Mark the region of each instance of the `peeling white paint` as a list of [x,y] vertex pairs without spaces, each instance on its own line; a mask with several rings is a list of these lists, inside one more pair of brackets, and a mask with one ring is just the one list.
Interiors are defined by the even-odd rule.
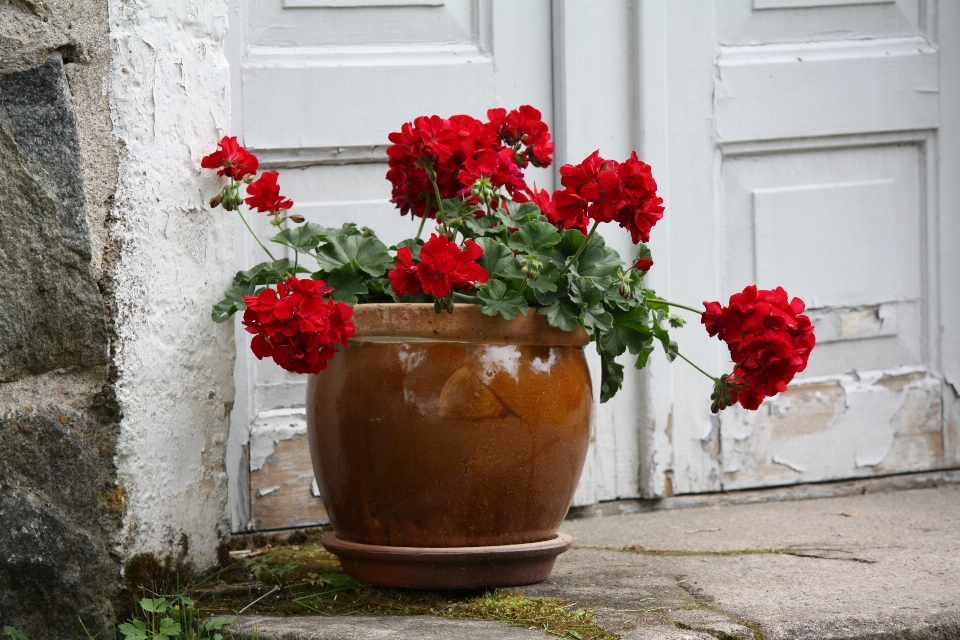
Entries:
[[249,446],[250,472],[260,470],[268,461],[278,443],[284,440],[292,440],[295,436],[306,434],[307,429],[305,408],[291,408],[265,411],[260,412],[250,432]]
[[941,380],[922,367],[905,366],[887,370],[863,370],[837,376],[826,376],[799,380],[784,394],[766,400],[757,412],[747,412],[737,408],[728,409],[722,419],[724,489],[835,479],[901,471],[917,471],[938,468],[943,461]]
[[800,466],[795,463],[792,463],[784,459],[782,455],[774,454],[771,459],[773,463],[780,465],[785,466],[799,473],[802,473],[806,471],[803,467]]
[[219,188],[217,178],[201,175],[198,164],[228,127],[230,115],[229,67],[222,48],[227,27],[227,0],[110,0],[109,13],[112,54],[109,88],[112,125],[120,146],[118,180],[111,233],[122,246],[116,273],[117,391],[123,414],[116,458],[119,476],[129,499],[120,541],[123,556],[149,551],[161,557],[180,553],[186,540],[190,559],[201,569],[216,562],[216,548],[227,529],[224,516],[227,493],[224,454],[230,408],[234,398],[232,373],[234,356],[232,326],[212,323],[209,310],[230,280],[233,268],[233,221],[221,212],[210,212],[205,200]]

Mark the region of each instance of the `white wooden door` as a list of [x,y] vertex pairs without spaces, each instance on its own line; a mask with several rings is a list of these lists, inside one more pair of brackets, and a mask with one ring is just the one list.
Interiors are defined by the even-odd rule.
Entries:
[[[670,263],[668,272],[652,271],[653,281],[668,298],[681,301],[722,300],[751,283],[767,289],[780,285],[807,302],[819,341],[807,369],[784,394],[751,413],[734,409],[712,417],[708,407],[709,382],[691,368],[656,361],[642,389],[649,406],[641,488],[648,497],[877,475],[956,466],[956,419],[943,409],[955,397],[941,374],[957,357],[956,331],[945,335],[944,304],[955,308],[960,291],[942,286],[941,273],[957,272],[957,237],[945,244],[937,229],[960,208],[955,189],[940,199],[939,181],[957,181],[956,151],[939,152],[940,131],[955,142],[958,105],[940,97],[941,82],[956,86],[957,2],[928,0],[710,0],[682,2],[651,0],[641,3],[643,157],[652,164],[668,208],[652,244],[657,265]],[[731,369],[725,348],[695,326],[677,334],[682,350],[717,373]]]
[[[372,227],[388,245],[416,233],[416,222],[404,217],[389,203],[391,185],[385,180],[387,135],[419,115],[466,113],[485,120],[488,108],[531,104],[542,111],[546,122],[552,122],[551,7],[548,0],[235,0],[231,14],[234,115],[231,129],[261,160],[261,167],[280,170],[282,191],[295,202],[294,211],[329,227],[351,220]],[[284,372],[270,361],[258,362],[249,352],[247,334],[238,330],[237,395],[227,463],[231,490],[231,517],[233,529],[267,529],[312,524],[325,520],[322,504],[311,487],[313,476],[305,441],[304,409],[305,377]],[[238,261],[250,265],[265,259],[240,227],[237,236]],[[553,171],[530,169],[528,180],[548,189],[553,186]]]
[[[634,148],[652,165],[668,210],[651,236],[656,265],[648,279],[661,295],[680,301],[723,300],[748,284],[783,287],[807,301],[820,341],[808,368],[787,393],[750,414],[730,409],[719,417],[709,414],[709,381],[681,363],[669,364],[658,354],[643,373],[628,368],[623,392],[595,412],[594,436],[574,504],[793,483],[960,466],[960,404],[956,401],[960,331],[949,319],[960,313],[960,215],[960,2],[923,0],[289,0],[235,0],[231,16],[234,121],[231,129],[272,168],[283,168],[282,185],[301,213],[328,226],[361,219],[390,243],[415,231],[390,205],[384,153],[387,133],[419,114],[469,113],[481,118],[488,107],[531,104],[542,110],[557,143],[556,163],[577,162],[598,147],[604,157],[625,158]],[[251,358],[244,333],[238,332],[237,398],[228,453],[233,528],[274,528],[323,521],[322,505],[309,488],[313,475],[303,442],[303,379]],[[683,351],[717,373],[729,369],[726,351],[691,321],[677,336]],[[238,255],[248,265],[260,260],[255,246],[238,232]],[[629,238],[614,228],[606,241],[629,253]],[[530,175],[542,188],[554,186],[553,170]]]

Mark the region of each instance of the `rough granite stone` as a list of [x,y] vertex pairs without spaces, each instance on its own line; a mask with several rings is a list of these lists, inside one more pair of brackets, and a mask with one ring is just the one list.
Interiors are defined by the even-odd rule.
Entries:
[[[111,553],[113,536],[119,526],[124,494],[115,488],[111,471],[116,439],[115,429],[98,425],[112,423],[110,402],[102,402],[82,414],[58,405],[31,407],[29,411],[8,411],[0,417],[0,594],[3,624],[12,626],[34,639],[73,637],[80,619],[89,630],[100,630],[110,623],[111,600],[120,581],[120,561]],[[99,415],[103,420],[89,419]]]
[[61,57],[58,52],[39,65],[0,74],[0,194],[0,227],[3,231],[0,258],[0,383],[64,367],[105,364],[108,360],[108,334],[103,301],[91,269],[89,237],[84,210],[83,178],[77,148],[76,129]]

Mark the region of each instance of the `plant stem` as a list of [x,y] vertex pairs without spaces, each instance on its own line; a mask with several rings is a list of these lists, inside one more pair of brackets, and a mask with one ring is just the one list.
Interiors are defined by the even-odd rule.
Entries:
[[479,298],[474,295],[465,294],[454,292],[454,300],[458,300],[470,303],[479,303]]
[[564,275],[579,258],[586,249],[594,236],[599,223],[598,221],[593,224],[585,241],[577,251],[559,272],[558,277]]
[[278,586],[274,586],[271,590],[261,596],[250,603],[238,612],[238,614],[242,614],[244,612],[252,606],[264,598],[280,589]]
[[427,174],[431,182],[437,202],[438,211],[437,216],[440,219],[445,235],[448,230],[443,214],[442,202],[438,186],[435,178],[433,174]]
[[245,225],[254,238],[261,247],[274,262],[276,259],[266,247],[262,242],[257,235],[250,226],[246,219],[243,215],[241,211],[237,209],[238,214]]
[[662,299],[648,296],[647,299],[649,301],[667,305],[687,310],[701,315],[706,312],[704,310],[695,308],[681,304],[672,302]]
[[415,240],[419,240],[423,230],[425,224],[426,218],[427,220],[426,210],[424,210],[415,238]]
[[715,382],[717,383],[718,379],[708,373],[678,351],[677,355],[697,370]]

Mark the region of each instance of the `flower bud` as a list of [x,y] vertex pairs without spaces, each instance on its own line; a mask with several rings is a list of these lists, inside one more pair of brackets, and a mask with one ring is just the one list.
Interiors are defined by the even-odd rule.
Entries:
[[[238,183],[233,183],[224,187],[218,196],[215,198],[218,202],[225,210],[232,211],[238,210],[242,200],[238,190]],[[213,201],[211,201],[211,205],[214,206]]]
[[289,219],[296,223],[303,223],[305,220],[304,216],[300,214],[293,214],[287,217]]
[[622,297],[626,298],[630,296],[631,290],[629,283],[624,280],[620,283],[619,292]]
[[494,199],[494,190],[490,178],[478,178],[472,186],[470,191],[471,195],[477,198],[481,203],[488,204]]

